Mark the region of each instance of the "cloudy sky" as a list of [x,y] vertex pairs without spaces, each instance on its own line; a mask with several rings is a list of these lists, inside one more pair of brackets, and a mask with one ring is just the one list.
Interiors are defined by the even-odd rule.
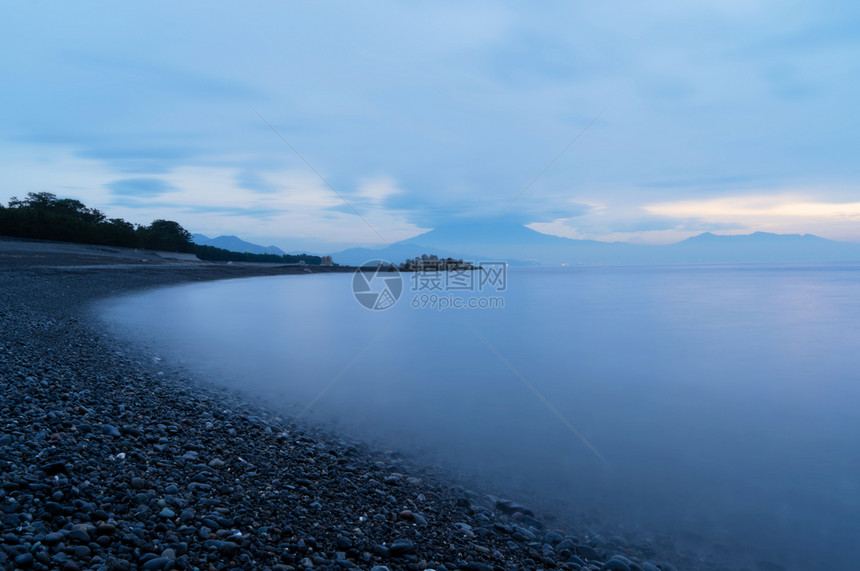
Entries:
[[675,241],[704,231],[738,233],[756,230],[811,233],[860,243],[860,3],[819,1],[801,3],[778,1],[485,3],[317,2],[30,2],[4,4],[0,22],[0,202],[38,190],[75,198],[138,224],[165,217],[208,235],[230,234],[287,249],[335,250],[347,245],[383,245],[451,222],[491,220],[581,133],[581,137],[517,200],[504,219],[560,236],[656,243]]

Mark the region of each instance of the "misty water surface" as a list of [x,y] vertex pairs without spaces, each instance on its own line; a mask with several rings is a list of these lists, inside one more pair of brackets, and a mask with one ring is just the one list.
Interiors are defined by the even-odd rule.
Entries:
[[[450,467],[508,493],[578,519],[595,509],[605,521],[654,534],[672,534],[691,547],[727,556],[779,562],[790,568],[859,564],[854,540],[860,533],[860,428],[858,376],[860,369],[860,267],[798,266],[757,267],[510,269],[503,310],[412,310],[408,287],[398,305],[386,311],[368,311],[353,300],[349,273],[245,279],[168,288],[107,303],[104,316],[138,341],[155,347],[169,362],[179,359],[217,381],[265,396],[277,407],[296,413],[319,396],[308,415],[336,422],[345,433],[421,454],[428,462]],[[527,385],[531,384],[580,435],[575,434]]]

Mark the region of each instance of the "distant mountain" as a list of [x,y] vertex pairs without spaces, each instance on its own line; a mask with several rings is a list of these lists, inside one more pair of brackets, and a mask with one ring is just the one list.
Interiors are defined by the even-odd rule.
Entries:
[[332,254],[336,263],[355,265],[376,258],[397,262],[425,253],[477,262],[498,261],[538,265],[632,265],[701,263],[860,261],[860,244],[833,241],[812,235],[787,235],[758,232],[747,235],[716,235],[708,232],[674,244],[659,246],[571,239],[544,234],[520,225],[498,223],[488,227],[464,224],[444,226],[406,240],[379,248],[356,248]]
[[489,226],[478,226],[471,224],[460,224],[443,226],[410,239],[411,242],[430,245],[436,248],[462,253],[459,257],[477,257],[486,260],[498,260],[515,259],[527,264],[555,264],[568,263],[575,259],[587,263],[599,263],[615,259],[618,254],[619,246],[634,247],[626,244],[601,242],[592,240],[576,240],[541,233],[521,225],[501,223],[497,223]]
[[192,234],[192,241],[197,244],[211,246],[235,252],[240,252],[256,254],[267,254],[284,255],[287,253],[275,246],[268,246],[266,247],[245,241],[235,236],[219,236],[215,238],[210,238],[201,234]]
[[590,264],[611,263],[618,260],[620,248],[636,248],[626,244],[610,243],[588,240],[576,240],[543,234],[520,225],[498,223],[489,227],[462,224],[444,226],[406,240],[376,249],[356,248],[332,254],[335,262],[350,265],[360,264],[364,261],[377,258],[397,262],[426,253],[475,262],[505,261],[513,265],[560,265],[564,263],[585,263]]
[[760,232],[744,235],[717,235],[707,232],[683,241],[663,247],[670,262],[762,262],[829,261],[860,261],[860,244],[835,241],[808,234],[779,234]]

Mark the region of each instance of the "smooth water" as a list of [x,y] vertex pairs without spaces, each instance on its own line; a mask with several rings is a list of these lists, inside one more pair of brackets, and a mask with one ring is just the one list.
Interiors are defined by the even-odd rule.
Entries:
[[681,538],[686,546],[725,560],[772,561],[790,568],[857,567],[860,555],[854,541],[860,534],[860,295],[860,266],[794,266],[756,267],[509,269],[504,309],[435,311],[410,307],[409,281],[399,303],[386,311],[368,311],[353,299],[351,274],[328,274],[235,280],[167,288],[107,303],[104,316],[139,341],[152,343],[167,360],[179,360],[218,381],[261,395],[288,412],[335,421],[345,433],[420,454],[428,460],[579,521],[591,513],[608,523]]

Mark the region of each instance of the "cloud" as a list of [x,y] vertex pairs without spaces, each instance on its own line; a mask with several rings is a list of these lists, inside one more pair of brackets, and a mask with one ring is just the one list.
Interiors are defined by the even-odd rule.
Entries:
[[383,176],[367,180],[360,184],[357,194],[363,201],[376,206],[384,205],[388,198],[403,192],[397,185],[396,181],[392,177]]
[[673,243],[704,232],[729,231],[734,233],[747,231],[744,225],[732,223],[711,223],[696,219],[674,220],[643,218],[596,222],[588,220],[572,220],[562,219],[546,223],[529,224],[530,228],[543,233],[575,239],[585,239],[612,242],[618,241],[634,243],[651,244]]
[[263,175],[255,169],[243,169],[236,175],[236,182],[239,187],[250,190],[262,193],[270,193],[278,191],[277,186],[273,184]]
[[106,185],[114,195],[121,196],[147,198],[161,195],[177,190],[173,186],[161,179],[155,178],[128,178],[114,181]]
[[121,198],[113,201],[109,204],[114,207],[122,207],[131,209],[152,211],[158,209],[164,212],[168,212],[175,216],[180,216],[184,214],[201,214],[206,215],[210,214],[249,218],[260,220],[270,220],[278,218],[282,215],[290,212],[289,210],[266,207],[218,206],[209,206],[197,204],[187,204],[172,202],[162,202],[129,198]]
[[626,241],[636,243],[665,243],[674,242],[707,231],[743,231],[747,226],[731,222],[714,221],[692,216],[684,217],[676,217],[656,214],[639,207],[622,204],[592,204],[590,209],[575,217],[563,217],[548,221],[529,224],[530,228],[544,233],[576,239],[588,239],[606,241]]
[[[159,144],[154,141],[148,145],[141,145],[140,143],[111,140],[96,140],[89,141],[85,148],[79,149],[77,153],[79,157],[99,160],[122,172],[135,173],[162,174],[167,172],[175,166],[190,163],[195,161],[195,157],[199,156],[199,151],[190,146],[178,146],[167,143]],[[76,141],[79,146],[86,141],[87,137],[79,137]],[[49,141],[53,143],[66,143],[69,138],[64,138],[58,141]],[[46,142],[45,137],[36,141]],[[33,143],[33,138],[27,140]]]
[[[167,20],[158,5],[112,6],[82,19],[77,5],[62,5],[46,13],[30,2],[4,12],[4,38],[21,49],[0,53],[0,65],[12,89],[0,91],[0,147],[21,150],[0,175],[19,194],[31,188],[72,194],[89,205],[116,204],[136,216],[155,214],[155,202],[204,229],[222,233],[271,232],[266,243],[303,233],[365,243],[379,240],[256,115],[257,110],[387,238],[453,222],[493,220],[599,111],[607,111],[505,214],[505,221],[538,224],[591,237],[640,234],[643,239],[695,231],[696,227],[752,228],[756,223],[797,232],[820,230],[860,239],[860,225],[850,226],[852,195],[860,180],[854,148],[860,125],[856,22],[860,9],[848,6],[709,1],[686,5],[660,0],[649,5],[551,2],[535,9],[481,2],[423,5],[384,1],[369,6],[265,3],[255,12],[224,6],[178,5]],[[822,191],[753,213],[750,205],[708,203],[723,196],[777,195],[797,185]],[[105,186],[136,179],[162,179],[174,189],[128,185]],[[47,176],[45,164],[70,162],[64,177]],[[272,224],[256,224],[272,208]]]
[[753,196],[736,196],[661,203],[645,206],[644,210],[656,214],[675,217],[691,216],[709,220],[724,219],[765,218],[795,218],[860,220],[860,202],[826,202],[792,196]]
[[700,189],[705,188],[713,191],[714,188],[732,188],[736,189],[742,186],[746,186],[758,180],[754,177],[741,175],[722,175],[720,176],[702,176],[694,178],[675,177],[651,181],[644,181],[637,184],[638,187],[649,189],[668,189],[672,188],[683,189]]
[[[304,237],[303,242],[318,252],[333,248],[325,243],[350,244],[349,236],[357,237],[361,244],[381,245],[379,238],[353,211],[341,209],[343,202],[317,175],[304,169],[268,172],[267,180],[273,191],[264,193],[239,186],[241,172],[233,168],[209,166],[176,169],[163,177],[174,190],[157,196],[156,200],[137,196],[110,197],[111,208],[131,213],[134,219],[171,217],[187,227],[202,233],[242,235],[292,248],[286,237]],[[401,213],[380,207],[368,207],[366,203],[359,211],[387,241],[395,241],[420,233],[423,229],[408,222]],[[386,193],[374,186],[363,187],[367,198],[382,199],[396,185],[390,177],[381,177],[389,181]]]
[[125,85],[130,90],[144,88],[151,92],[153,89],[174,92],[193,97],[204,97],[208,100],[217,99],[246,101],[260,96],[260,92],[250,84],[203,72],[191,67],[147,60],[142,57],[131,58],[127,55],[121,58],[111,54],[79,51],[75,52],[65,51],[64,56],[68,64],[79,68],[94,75],[109,76]]

